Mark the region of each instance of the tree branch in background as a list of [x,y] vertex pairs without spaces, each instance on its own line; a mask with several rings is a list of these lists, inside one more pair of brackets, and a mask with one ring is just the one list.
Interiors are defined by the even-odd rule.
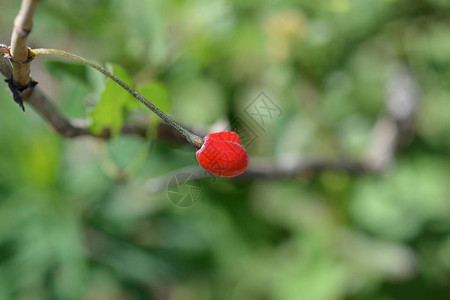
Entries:
[[[54,105],[39,88],[35,88],[32,94],[24,99],[39,112],[43,118],[47,120],[57,133],[66,138],[74,138],[84,136],[90,136],[105,139],[109,139],[111,136],[111,132],[110,128],[105,128],[100,134],[96,135],[89,130],[89,123],[85,120],[70,120],[61,115],[57,108]],[[180,143],[188,143],[185,139],[177,133],[174,129],[164,122],[160,122],[157,132],[157,137],[162,140]],[[126,124],[122,127],[121,132],[123,134],[128,134],[140,136],[146,138],[147,136],[149,126],[147,122],[141,122],[141,124],[132,125],[130,124]]]

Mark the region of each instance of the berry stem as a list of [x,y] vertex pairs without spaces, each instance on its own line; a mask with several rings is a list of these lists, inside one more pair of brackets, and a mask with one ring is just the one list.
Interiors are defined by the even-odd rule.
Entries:
[[197,149],[201,147],[203,140],[198,136],[192,133],[186,129],[162,111],[132,88],[112,73],[108,71],[104,68],[92,62],[81,57],[62,50],[41,48],[30,50],[30,56],[41,55],[55,55],[64,57],[72,59],[95,69],[111,79],[118,84],[143,104],[153,112],[159,117],[171,126],[181,134],[190,143]]

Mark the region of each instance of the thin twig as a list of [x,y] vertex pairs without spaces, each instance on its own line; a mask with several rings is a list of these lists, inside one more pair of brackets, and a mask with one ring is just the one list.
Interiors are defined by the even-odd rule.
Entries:
[[[84,120],[70,120],[63,116],[52,102],[39,87],[36,87],[31,90],[25,91],[21,94],[21,96],[25,102],[29,103],[53,128],[57,133],[66,138],[73,138],[85,136],[89,136],[107,139],[111,137],[111,131],[109,128],[105,128],[101,133],[96,135],[90,131],[88,122]],[[174,129],[164,122],[160,122],[156,135],[159,140],[181,143],[186,143],[187,141],[178,134]],[[128,134],[137,135],[143,137],[147,137],[148,124],[145,122],[133,125],[129,124],[125,124],[121,130],[121,134]],[[0,71],[6,78],[10,78],[12,74],[12,68],[7,58],[0,56]]]
[[36,49],[30,50],[31,58],[35,55],[55,55],[71,59],[86,65],[100,72],[112,80],[119,85],[134,97],[148,108],[160,118],[176,130],[190,143],[196,148],[200,148],[203,142],[201,138],[188,130],[182,126],[168,115],[166,114],[131,87],[115,75],[104,68],[84,58],[68,52],[61,50],[41,48],[42,49]]

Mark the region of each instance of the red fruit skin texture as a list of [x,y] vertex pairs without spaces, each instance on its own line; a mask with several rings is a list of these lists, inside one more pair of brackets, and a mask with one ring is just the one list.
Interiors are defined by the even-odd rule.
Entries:
[[223,177],[234,177],[244,173],[248,165],[248,155],[241,143],[239,136],[235,132],[227,131],[214,133],[208,135],[203,139],[203,143],[200,149],[197,150],[196,155],[199,164],[207,171],[212,174]]

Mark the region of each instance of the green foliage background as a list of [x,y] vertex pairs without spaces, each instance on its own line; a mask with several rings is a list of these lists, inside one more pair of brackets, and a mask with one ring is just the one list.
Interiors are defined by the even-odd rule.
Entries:
[[[95,72],[78,65],[42,57],[32,63],[33,76],[68,117],[89,119],[93,132],[109,125],[116,134],[123,121],[150,119],[149,139],[117,135],[108,143],[89,138],[66,140],[58,136],[29,106],[25,115],[13,102],[4,85],[0,93],[0,299],[168,299],[385,300],[450,299],[450,96],[450,3],[446,0],[315,0],[242,1],[234,0],[114,0],[42,1],[36,16],[30,46],[63,49],[111,66],[179,121],[192,128],[208,129],[219,120],[241,118],[259,137],[248,149],[252,157],[280,161],[292,156],[320,155],[332,159],[343,153],[360,160],[370,140],[371,127],[384,110],[387,82],[402,64],[410,68],[422,90],[416,137],[400,154],[392,168],[380,175],[351,176],[345,173],[325,172],[317,178],[304,177],[280,180],[243,182],[208,178],[201,181],[202,199],[192,208],[179,208],[170,203],[166,189],[151,193],[147,181],[196,164],[192,147],[160,143],[151,136],[157,120],[141,105],[115,89]],[[285,112],[262,130],[246,117],[244,109],[261,91],[268,93]],[[7,44],[20,1],[0,0],[0,42]]]

